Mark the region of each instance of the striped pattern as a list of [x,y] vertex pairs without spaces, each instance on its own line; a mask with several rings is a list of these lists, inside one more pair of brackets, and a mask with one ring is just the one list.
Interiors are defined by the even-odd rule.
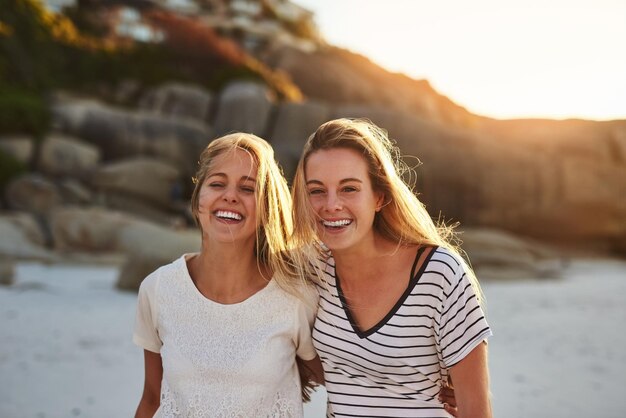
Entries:
[[368,330],[359,330],[352,320],[341,291],[340,282],[336,275],[332,257],[328,260],[325,274],[318,286],[320,296],[318,312],[313,331],[314,344],[323,362],[329,403],[327,413],[329,417],[449,417],[437,399],[441,383],[448,373],[448,368],[462,359],[482,341],[492,334],[461,264],[450,252],[441,248],[430,249],[421,248],[415,259],[424,258],[421,266],[413,276],[406,291],[395,306],[380,323]]

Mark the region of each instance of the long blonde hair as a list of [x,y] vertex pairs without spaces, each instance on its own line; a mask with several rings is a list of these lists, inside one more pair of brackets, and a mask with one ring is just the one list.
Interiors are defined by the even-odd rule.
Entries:
[[307,280],[300,265],[308,265],[306,254],[292,241],[293,225],[291,197],[287,183],[275,159],[272,147],[260,137],[246,133],[233,133],[213,140],[201,153],[198,170],[194,179],[195,186],[191,199],[191,210],[198,226],[203,231],[199,218],[199,197],[201,188],[212,169],[216,156],[239,149],[249,153],[257,167],[255,195],[257,212],[257,221],[255,248],[257,263],[269,268],[273,274],[273,278],[282,288],[298,297],[302,297],[299,284]]
[[[464,252],[457,246],[453,228],[442,223],[436,224],[431,218],[423,204],[402,177],[412,171],[401,158],[398,147],[390,140],[386,132],[368,120],[364,119],[343,119],[331,120],[323,124],[307,140],[295,174],[292,190],[294,205],[295,235],[300,242],[320,242],[316,230],[316,215],[310,204],[306,184],[305,171],[308,158],[316,151],[337,148],[346,148],[356,150],[366,160],[373,189],[383,194],[385,198],[383,206],[375,216],[373,228],[381,236],[400,245],[430,245],[445,248],[456,255],[465,268],[479,300],[482,300],[482,292],[473,271],[467,262]],[[320,244],[317,249],[323,253],[323,248]]]

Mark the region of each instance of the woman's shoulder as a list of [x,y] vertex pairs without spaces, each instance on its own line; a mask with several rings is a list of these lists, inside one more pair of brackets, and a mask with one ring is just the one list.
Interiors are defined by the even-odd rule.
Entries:
[[432,249],[432,253],[429,257],[428,264],[425,271],[429,272],[440,278],[449,285],[453,285],[460,280],[466,270],[463,262],[459,253],[451,249],[439,246],[437,246]]
[[267,287],[273,289],[268,295],[271,299],[264,302],[292,312],[316,310],[319,297],[316,287],[313,284],[303,281],[296,283],[290,283],[290,285],[286,286],[273,280],[274,283],[270,283]]
[[317,289],[314,285],[308,282],[302,282],[297,285],[294,290],[289,296],[292,302],[292,308],[295,312],[297,317],[309,318],[308,319],[310,323],[312,321],[317,311],[319,296]]
[[458,253],[448,248],[440,246],[436,246],[432,247],[432,254],[429,261],[434,261],[448,266],[451,270],[455,272],[459,270],[462,265],[460,257]]
[[315,306],[316,308],[319,298],[319,294],[316,287],[313,283],[307,282],[301,284],[299,288],[299,294],[297,295],[299,303],[303,303],[307,306]]
[[304,280],[297,282],[290,282],[286,284],[280,283],[273,278],[274,286],[276,297],[282,298],[290,301],[294,303],[303,302],[301,301],[307,302],[313,299],[317,300],[318,295],[314,284]]

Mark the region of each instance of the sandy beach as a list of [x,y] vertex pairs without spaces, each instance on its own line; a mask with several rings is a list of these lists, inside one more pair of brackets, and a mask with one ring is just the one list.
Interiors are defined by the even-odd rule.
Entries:
[[[143,370],[142,351],[131,343],[136,294],[114,290],[117,268],[99,266],[43,265],[35,263],[21,263],[17,266],[15,284],[0,288],[0,418],[131,417],[142,390]],[[502,418],[586,418],[591,417],[618,418],[626,416],[626,334],[626,261],[602,259],[577,259],[567,267],[563,278],[550,280],[483,281],[483,289],[487,298],[488,317],[495,333],[490,343],[491,384],[495,416]],[[307,418],[324,416],[325,393],[321,389],[306,408]]]

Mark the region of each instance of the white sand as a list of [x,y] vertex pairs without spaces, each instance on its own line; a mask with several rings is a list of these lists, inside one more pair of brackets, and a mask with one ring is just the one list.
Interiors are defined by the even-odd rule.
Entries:
[[[136,294],[116,291],[113,287],[117,272],[111,267],[55,266],[24,263],[18,265],[16,283],[9,287],[0,287],[0,418],[74,417],[131,417],[142,390],[143,371],[142,351],[131,343]],[[626,416],[626,331],[626,262],[606,260],[578,260],[568,267],[565,280],[500,282],[490,281],[482,284],[488,300],[488,315],[495,334],[490,343],[490,363],[495,416],[503,418],[552,417],[585,418],[592,417],[617,418]],[[325,398],[322,390],[307,408],[307,417],[323,416]]]

